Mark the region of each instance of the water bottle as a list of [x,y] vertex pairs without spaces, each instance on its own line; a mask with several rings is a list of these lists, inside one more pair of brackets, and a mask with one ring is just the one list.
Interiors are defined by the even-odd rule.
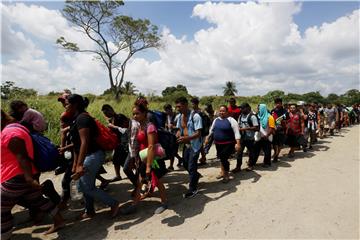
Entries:
[[78,201],[82,199],[83,198],[83,194],[80,191],[79,192],[77,187],[79,180],[72,180],[70,185],[71,195],[71,199],[74,201]]
[[64,158],[68,160],[70,160],[72,157],[72,153],[69,151],[65,151],[64,154]]

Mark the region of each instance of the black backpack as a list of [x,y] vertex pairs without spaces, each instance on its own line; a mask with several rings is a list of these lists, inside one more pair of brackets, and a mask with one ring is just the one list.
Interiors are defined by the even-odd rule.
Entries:
[[176,137],[176,135],[170,132],[163,129],[159,129],[157,130],[158,138],[158,144],[159,142],[165,151],[166,155],[167,156],[162,159],[168,159],[173,158],[176,154],[178,149],[178,145]]
[[[160,160],[166,160],[172,158],[176,155],[178,149],[178,145],[176,135],[168,131],[167,131],[163,128],[158,128],[157,131],[158,142],[162,147],[165,151],[165,155],[167,155]],[[147,133],[147,128],[146,126],[145,133],[146,135]]]
[[[198,112],[198,113],[200,116],[202,120],[202,126],[203,126],[201,130],[201,136],[204,137],[208,135],[209,133],[210,128],[212,123],[210,118],[209,117],[209,116],[202,112]],[[193,112],[191,118],[193,122],[193,118],[195,114],[195,112]]]

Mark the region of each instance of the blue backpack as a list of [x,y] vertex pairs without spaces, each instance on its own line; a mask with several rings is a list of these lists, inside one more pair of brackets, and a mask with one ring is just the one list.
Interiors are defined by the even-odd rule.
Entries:
[[34,164],[37,169],[41,172],[45,172],[54,170],[55,168],[59,166],[58,161],[59,157],[59,153],[55,145],[46,137],[40,134],[35,132],[31,132],[25,127],[19,124],[11,124],[6,127],[15,127],[23,129],[25,131],[31,136],[33,144],[34,150]]
[[163,112],[155,110],[155,111],[152,110],[148,111],[152,114],[153,114],[155,122],[154,123],[157,129],[165,128],[166,118],[166,114]]

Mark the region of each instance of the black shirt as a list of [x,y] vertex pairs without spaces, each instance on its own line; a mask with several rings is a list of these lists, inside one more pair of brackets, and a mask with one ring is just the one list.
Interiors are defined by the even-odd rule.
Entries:
[[121,114],[115,114],[114,117],[110,118],[109,121],[111,123],[115,125],[116,126],[123,128],[128,128],[129,126],[129,120],[125,115]]
[[284,109],[283,107],[279,109],[275,108],[271,111],[271,115],[272,115],[276,123],[277,118],[284,116],[282,122],[281,120],[281,124],[276,124],[276,132],[283,133],[285,131],[286,127],[286,121],[290,119],[289,114],[286,109]]
[[89,129],[89,143],[86,155],[88,155],[97,151],[100,149],[96,142],[96,137],[98,133],[97,130],[97,126],[95,120],[89,115],[85,112],[78,115],[72,124],[70,128],[70,133],[72,142],[74,145],[74,152],[79,153],[81,142],[79,132],[80,129],[87,128]]
[[[110,117],[109,122],[118,127],[125,128],[129,128],[129,124],[130,120],[125,115],[121,114],[115,114],[111,119]],[[111,130],[116,134],[119,140],[122,145],[126,146],[128,142],[128,133],[124,133],[124,134],[117,130],[112,128]]]

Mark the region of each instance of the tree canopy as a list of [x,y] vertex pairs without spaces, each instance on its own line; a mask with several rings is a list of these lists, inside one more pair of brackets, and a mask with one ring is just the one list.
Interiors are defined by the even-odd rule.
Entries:
[[90,53],[106,67],[110,84],[110,88],[117,98],[122,94],[121,90],[124,80],[126,65],[134,54],[145,49],[152,48],[156,48],[160,47],[160,37],[157,26],[152,24],[148,19],[137,19],[119,14],[119,8],[124,5],[124,1],[110,0],[106,1],[92,0],[90,1],[67,1],[62,13],[67,20],[94,43],[96,47],[89,49],[80,48],[78,43],[68,41],[62,36],[57,39],[56,43],[60,45],[63,49],[74,52]]
[[237,91],[235,82],[234,82],[229,81],[225,83],[225,87],[223,87],[223,95],[226,96],[235,96],[235,94],[239,91]]

